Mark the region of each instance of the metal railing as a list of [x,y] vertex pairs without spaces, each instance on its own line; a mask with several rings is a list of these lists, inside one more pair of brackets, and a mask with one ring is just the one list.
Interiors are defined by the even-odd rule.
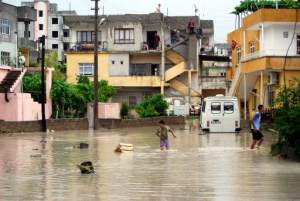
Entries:
[[[242,62],[246,62],[251,60],[263,57],[271,56],[278,57],[285,57],[287,52],[285,49],[266,49],[264,50],[255,52],[251,54],[248,54],[242,58]],[[289,56],[300,56],[300,55],[295,52],[291,51],[290,51],[288,55]]]

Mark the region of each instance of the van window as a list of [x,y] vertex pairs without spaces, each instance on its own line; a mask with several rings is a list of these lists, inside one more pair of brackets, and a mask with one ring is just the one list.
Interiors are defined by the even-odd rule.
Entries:
[[206,102],[205,100],[202,105],[202,112],[205,112]]
[[211,105],[211,113],[214,114],[220,114],[221,112],[221,103],[219,102],[212,102]]
[[232,114],[234,111],[234,103],[232,102],[224,102],[224,113],[228,114]]

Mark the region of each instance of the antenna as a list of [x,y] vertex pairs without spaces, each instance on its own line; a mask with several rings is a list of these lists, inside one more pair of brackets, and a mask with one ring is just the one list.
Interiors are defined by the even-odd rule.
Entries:
[[194,8],[195,16],[197,16],[199,11],[199,10],[196,5],[197,4],[194,4]]

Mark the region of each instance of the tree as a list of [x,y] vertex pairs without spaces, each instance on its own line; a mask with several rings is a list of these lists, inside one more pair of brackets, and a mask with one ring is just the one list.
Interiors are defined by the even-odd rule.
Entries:
[[295,80],[295,84],[288,88],[283,87],[280,91],[277,98],[276,103],[278,107],[276,111],[275,118],[275,122],[276,128],[278,132],[277,141],[272,147],[273,149],[276,148],[280,150],[285,146],[295,149],[295,153],[300,159],[300,80]]
[[34,73],[32,74],[26,74],[23,78],[23,91],[26,93],[31,93],[31,95],[34,100],[34,101],[41,102],[41,73]]
[[[93,84],[88,78],[84,76],[79,76],[77,84],[71,84],[62,79],[58,79],[57,77],[53,77],[51,94],[53,106],[53,115],[57,118],[65,118],[84,117],[87,110],[87,104],[91,102],[94,98],[93,89]],[[24,92],[31,93],[35,101],[40,101],[41,79],[40,73],[36,73],[30,74],[24,76],[23,86]],[[100,87],[98,100],[102,102],[107,102],[112,96],[116,94],[117,90],[115,87],[108,85],[108,81],[101,80],[99,83]]]
[[136,110],[141,117],[146,117],[161,116],[166,115],[166,111],[168,107],[168,103],[164,100],[162,95],[160,94],[156,94],[150,97],[145,97],[143,101],[136,107]]

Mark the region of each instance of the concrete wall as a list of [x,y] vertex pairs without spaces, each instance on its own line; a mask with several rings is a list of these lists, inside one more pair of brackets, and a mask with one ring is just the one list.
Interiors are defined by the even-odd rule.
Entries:
[[[290,45],[293,35],[294,29],[294,24],[290,23],[291,24],[278,24],[270,25],[265,28],[264,37],[263,49],[260,50],[263,51],[270,51],[274,53],[274,55],[278,55],[285,56],[287,50],[289,45]],[[290,48],[289,55],[292,56],[297,55],[296,40],[297,36],[295,36],[291,46]],[[300,33],[300,27],[298,24],[296,31],[297,35],[298,34]],[[288,32],[288,37],[284,39],[284,32]]]
[[109,75],[112,76],[129,76],[129,54],[110,54],[109,57],[109,61],[108,65],[109,69]]
[[[156,126],[159,120],[163,120],[169,125],[184,125],[185,121],[184,117],[154,117],[156,118],[134,119],[125,119],[121,120],[109,119],[99,119],[99,123],[100,127],[112,129],[120,128],[135,127],[152,126]],[[56,131],[75,130],[89,130],[88,123],[88,119],[60,119],[56,120],[52,119],[47,121],[47,129]],[[42,130],[40,121],[15,122],[8,122],[0,121],[0,133],[9,133],[32,132],[39,132]]]
[[[0,93],[0,120],[11,121],[27,121],[40,120],[42,119],[41,114],[41,105],[38,103],[33,101],[33,100],[30,94],[22,93],[12,93],[8,94],[8,96],[9,102],[6,102],[4,93]],[[46,105],[46,118],[49,119],[52,113],[52,102],[48,101]]]

